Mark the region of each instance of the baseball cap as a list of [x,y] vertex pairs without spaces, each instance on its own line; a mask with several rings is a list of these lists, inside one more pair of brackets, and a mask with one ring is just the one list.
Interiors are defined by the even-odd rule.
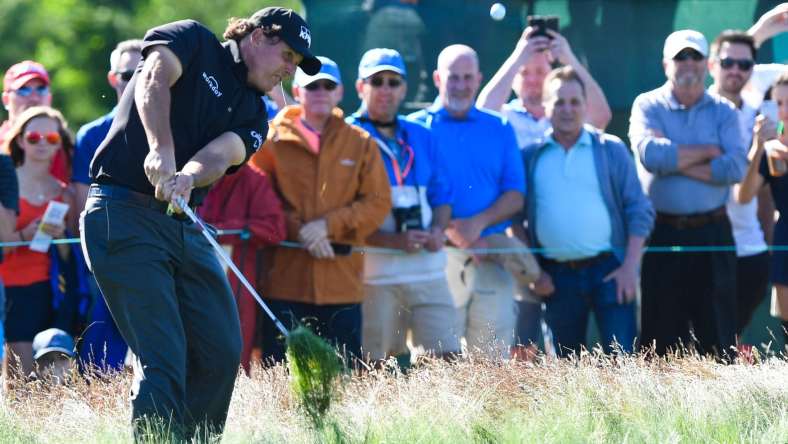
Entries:
[[293,82],[296,86],[305,86],[315,81],[322,79],[330,80],[337,84],[342,84],[340,72],[338,65],[332,60],[323,56],[318,56],[317,58],[321,64],[320,70],[315,75],[309,75],[300,68],[298,68],[295,74]]
[[74,357],[74,342],[71,336],[61,329],[51,328],[38,333],[34,338],[32,346],[34,355],[34,359],[38,359],[51,352],[60,352],[70,357]]
[[312,75],[317,73],[320,69],[320,61],[310,52],[311,40],[311,33],[306,22],[297,13],[291,9],[279,7],[269,7],[259,10],[248,19],[258,27],[262,28],[267,32],[272,32],[283,40],[295,51],[304,57],[299,66],[306,73]]
[[30,60],[26,60],[15,64],[8,69],[5,74],[3,87],[4,91],[16,90],[32,79],[39,79],[46,85],[50,85],[50,78],[45,68],[39,63]]
[[393,71],[405,77],[407,76],[404,60],[397,50],[385,48],[373,48],[364,53],[359,64],[358,73],[358,78],[364,80],[381,71]]
[[708,57],[708,43],[703,35],[698,31],[686,29],[673,32],[666,38],[663,50],[663,59],[671,59],[677,55],[682,50],[686,48],[691,48],[701,53],[704,57]]

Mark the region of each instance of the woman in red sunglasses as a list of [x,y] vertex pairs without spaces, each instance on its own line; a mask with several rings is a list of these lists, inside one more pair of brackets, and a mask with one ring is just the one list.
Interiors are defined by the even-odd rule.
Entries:
[[[30,241],[39,229],[55,238],[63,237],[66,226],[75,227],[77,211],[74,207],[74,197],[65,184],[50,174],[50,165],[58,150],[65,150],[68,159],[73,148],[73,139],[60,112],[49,107],[40,106],[28,109],[16,119],[3,147],[4,152],[10,155],[15,165],[19,184],[19,213],[15,229],[8,241]],[[51,259],[49,254],[32,251],[26,246],[7,248],[4,261],[0,265],[0,276],[6,287],[6,305],[5,328],[8,347],[4,363],[4,375],[13,378],[30,374],[33,365],[32,342],[35,334],[53,326],[55,318],[51,280]],[[39,223],[52,200],[70,204],[64,223],[54,225]],[[65,261],[69,251],[68,245],[58,245],[58,252]]]

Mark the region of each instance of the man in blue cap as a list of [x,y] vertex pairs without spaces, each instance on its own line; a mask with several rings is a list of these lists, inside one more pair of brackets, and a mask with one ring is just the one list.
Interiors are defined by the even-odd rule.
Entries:
[[[410,351],[412,360],[422,353],[446,356],[459,352],[459,342],[455,330],[455,311],[445,274],[446,255],[442,248],[446,240],[444,233],[451,216],[452,189],[442,160],[429,130],[421,124],[396,114],[407,92],[405,64],[400,54],[393,49],[377,48],[366,52],[360,61],[356,90],[362,102],[361,109],[348,118],[347,122],[360,126],[370,133],[378,146],[388,174],[393,207],[382,226],[367,239],[370,244],[405,251],[407,255],[377,254],[371,251],[365,255],[365,300],[362,307],[363,321],[363,351],[369,359],[378,360]],[[410,350],[406,347],[406,336],[410,332]]]
[[75,356],[75,348],[73,338],[63,330],[55,328],[51,328],[40,332],[35,336],[32,345],[35,363],[34,368],[34,372],[30,378],[57,384],[64,383],[69,373],[73,372],[73,359]]

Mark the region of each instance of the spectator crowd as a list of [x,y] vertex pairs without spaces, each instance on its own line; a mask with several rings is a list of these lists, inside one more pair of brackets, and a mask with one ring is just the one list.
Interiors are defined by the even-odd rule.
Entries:
[[[665,36],[662,60],[666,83],[635,98],[629,122],[629,144],[604,131],[613,116],[603,91],[560,33],[526,28],[509,56],[484,86],[476,51],[458,43],[441,50],[432,77],[439,94],[431,106],[406,116],[401,113],[411,74],[399,52],[386,48],[372,48],[361,56],[356,79],[342,79],[338,65],[322,55],[319,73],[295,72],[291,92],[265,97],[270,132],[257,135],[257,152],[239,170],[220,179],[206,195],[198,213],[221,232],[219,239],[248,280],[254,283],[274,314],[288,325],[304,321],[348,358],[380,363],[397,356],[454,358],[473,351],[495,359],[531,359],[542,351],[562,357],[580,352],[587,342],[588,318],[593,313],[604,353],[695,351],[728,361],[750,351],[740,338],[760,303],[771,294],[773,314],[788,328],[788,250],[768,245],[788,246],[788,223],[774,213],[788,214],[788,66],[754,63],[761,43],[788,30],[788,3],[769,11],[747,31],[724,30],[710,42],[696,30],[680,30]],[[79,247],[61,243],[40,251],[27,245],[34,239],[80,237],[79,215],[89,198],[91,162],[112,128],[115,109],[73,133],[62,113],[51,107],[50,76],[43,65],[26,59],[5,72],[2,99],[9,118],[0,126],[0,291],[5,381],[47,378],[63,382],[71,370],[121,370],[128,361],[128,348]],[[284,337],[230,272],[242,337],[241,364],[247,373],[256,360],[268,364],[285,359]],[[111,54],[107,80],[120,101],[129,100],[147,47],[141,39],[120,42]],[[344,94],[357,94],[362,106],[346,116],[338,106]],[[68,205],[64,217],[54,223],[48,216],[53,201]],[[113,227],[106,234],[122,242],[122,229]]]

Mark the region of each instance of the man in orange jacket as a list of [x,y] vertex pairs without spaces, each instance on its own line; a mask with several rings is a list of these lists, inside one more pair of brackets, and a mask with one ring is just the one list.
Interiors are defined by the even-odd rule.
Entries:
[[[283,203],[286,216],[287,240],[302,242],[304,249],[276,247],[268,264],[268,272],[261,283],[272,312],[287,322],[305,321],[311,324],[318,334],[333,342],[348,356],[360,357],[363,257],[358,253],[350,253],[348,246],[363,244],[366,237],[378,229],[390,211],[391,203],[388,177],[376,144],[364,130],[344,122],[342,111],[336,107],[343,93],[339,69],[329,58],[319,57],[324,66],[318,74],[310,76],[299,70],[295,75],[293,95],[300,104],[284,108],[272,122],[268,140],[250,161],[271,175]],[[283,343],[272,323],[268,322],[263,328],[263,354],[266,359],[282,360],[284,355]]]

